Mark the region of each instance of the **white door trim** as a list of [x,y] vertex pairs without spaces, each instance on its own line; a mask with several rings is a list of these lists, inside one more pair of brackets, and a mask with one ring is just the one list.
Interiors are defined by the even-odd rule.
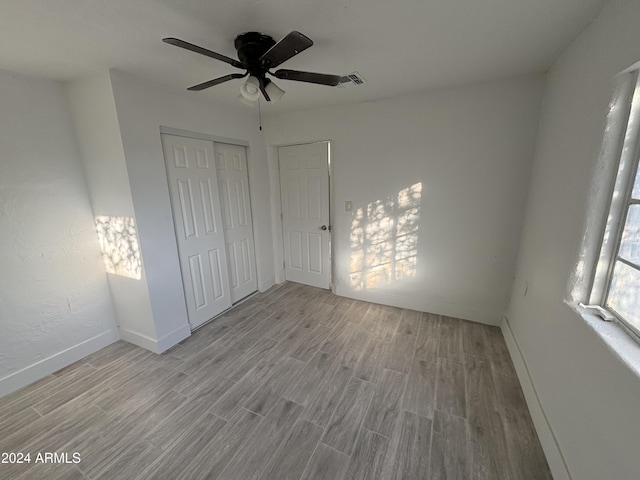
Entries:
[[250,147],[250,142],[243,140],[229,137],[225,137],[191,131],[170,127],[160,126],[160,133],[197,139],[207,140],[220,143],[225,143],[239,146]]

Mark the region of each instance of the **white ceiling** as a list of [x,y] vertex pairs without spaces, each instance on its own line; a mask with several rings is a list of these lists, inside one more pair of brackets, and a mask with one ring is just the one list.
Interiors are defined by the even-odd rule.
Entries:
[[[223,63],[161,42],[162,37],[173,36],[235,58],[233,40],[237,34],[247,31],[260,31],[279,39],[292,30],[299,30],[315,42],[314,46],[282,65],[287,68],[338,74],[358,71],[367,81],[365,86],[342,89],[278,80],[277,84],[288,92],[277,104],[265,106],[265,113],[274,113],[324,105],[364,101],[448,86],[545,71],[574,37],[597,15],[607,0],[181,0],[3,0],[0,9],[0,69],[63,80],[68,80],[115,68],[180,89],[238,70]],[[192,95],[234,103],[241,80],[235,80]]]

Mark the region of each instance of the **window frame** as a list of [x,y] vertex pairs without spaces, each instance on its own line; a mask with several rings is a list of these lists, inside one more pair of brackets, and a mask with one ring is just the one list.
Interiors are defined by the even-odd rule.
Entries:
[[600,307],[613,316],[618,324],[636,340],[640,342],[640,329],[608,305],[608,300],[615,267],[618,261],[627,265],[640,272],[640,266],[619,256],[623,234],[630,209],[632,205],[640,205],[640,199],[633,199],[632,195],[636,178],[639,173],[640,163],[640,77],[636,69],[634,77],[633,89],[627,102],[628,112],[623,138],[620,139],[621,147],[617,156],[617,171],[613,188],[609,197],[609,203],[606,209],[607,218],[600,239],[600,253],[592,279],[588,303]]
[[617,261],[624,264],[640,273],[640,265],[637,264],[625,258],[620,255],[620,250],[622,243],[622,238],[630,211],[632,205],[640,205],[640,199],[634,199],[632,195],[635,179],[638,174],[638,157],[635,163],[635,168],[632,172],[630,178],[630,188],[626,198],[624,215],[621,215],[617,237],[615,243],[616,247],[615,252],[611,259],[606,285],[605,293],[601,302],[602,307],[609,311],[633,333],[640,339],[640,329],[629,321],[612,306],[609,303],[609,299],[614,272]]

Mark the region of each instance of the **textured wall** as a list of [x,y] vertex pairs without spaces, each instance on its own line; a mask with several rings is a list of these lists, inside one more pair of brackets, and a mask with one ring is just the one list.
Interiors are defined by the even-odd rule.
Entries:
[[142,255],[157,338],[171,338],[173,332],[187,325],[187,315],[179,263],[159,126],[171,127],[199,133],[243,140],[249,142],[248,161],[259,289],[265,289],[273,285],[272,241],[269,202],[269,186],[267,162],[262,134],[258,128],[257,111],[245,107],[241,104],[234,108],[220,105],[203,99],[196,94],[174,90],[116,71],[110,71],[111,79],[121,133]]
[[[542,93],[542,76],[529,76],[366,103],[312,110],[269,117],[265,122],[265,137],[269,146],[331,139],[332,168],[334,281],[338,293],[367,300],[496,324],[500,321],[509,297],[536,134]],[[345,212],[345,201],[353,201],[353,212]]]
[[[135,217],[121,136],[109,73],[105,71],[100,74],[73,82],[67,85],[67,89],[92,205],[96,217],[101,215],[131,218]],[[110,290],[118,322],[120,336],[125,340],[151,350],[155,351],[157,337],[150,303],[143,257],[139,279],[112,274],[108,275]]]
[[[524,357],[539,399],[573,480],[637,479],[640,471],[640,459],[638,455],[640,382],[636,373],[620,361],[601,339],[564,301],[583,237],[591,184],[601,146],[615,75],[640,60],[640,3],[635,0],[614,0],[606,6],[600,15],[563,54],[548,75],[519,259],[515,285],[507,315],[512,330]],[[529,287],[525,297],[523,287],[526,281]]]
[[[36,368],[23,376],[32,380],[47,370],[47,362],[38,366],[33,365],[58,355],[51,365],[59,365],[60,358],[73,359],[73,349],[84,342],[94,342],[96,338],[112,338],[116,327],[107,281],[97,239],[92,212],[65,94],[62,88],[54,82],[0,72],[0,246],[0,379],[30,367]],[[15,377],[9,382],[0,384],[0,390],[13,389],[22,382]]]

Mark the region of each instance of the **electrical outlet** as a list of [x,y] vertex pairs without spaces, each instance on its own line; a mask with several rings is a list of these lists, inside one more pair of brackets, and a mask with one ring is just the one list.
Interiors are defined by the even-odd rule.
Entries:
[[346,201],[345,204],[345,211],[347,212],[351,212],[353,208],[353,202],[351,201]]

